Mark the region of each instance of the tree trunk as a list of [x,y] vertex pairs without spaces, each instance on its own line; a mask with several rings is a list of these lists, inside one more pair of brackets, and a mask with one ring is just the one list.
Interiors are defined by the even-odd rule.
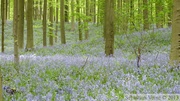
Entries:
[[7,0],[4,0],[4,5],[3,3],[4,6],[3,11],[4,9],[3,13],[4,19],[5,24],[7,20]]
[[18,43],[19,49],[23,49],[24,47],[24,0],[19,0],[19,6],[18,11],[19,15],[18,13],[19,18],[18,27]]
[[85,28],[85,39],[87,40],[89,36],[89,28],[88,24],[89,20],[89,0],[86,0],[86,13],[85,26],[84,24]]
[[74,7],[74,0],[71,0],[71,14],[72,12],[71,19],[71,30],[74,31],[75,29],[74,16],[74,10],[75,12]]
[[117,7],[116,20],[117,18],[116,29],[117,33],[122,33],[120,32],[124,29],[122,29],[122,24],[121,20],[122,16],[122,0],[117,0]]
[[143,6],[142,0],[138,0],[138,11],[137,20],[138,28],[137,26],[138,30],[143,30],[143,28],[141,27],[143,24],[143,13],[142,15],[143,11],[143,8],[142,10]]
[[80,9],[80,4],[79,0],[77,0],[77,5],[78,5],[77,9],[78,17],[78,23],[79,37],[79,41],[82,41],[82,30],[81,17],[79,16],[81,16],[80,12],[81,14]]
[[172,25],[172,0],[170,0],[166,3],[168,3],[168,10],[169,8],[168,13],[168,23],[167,23],[169,27]]
[[27,20],[27,40],[26,51],[30,51],[33,50],[34,45],[33,40],[33,0],[28,0],[27,3],[27,18],[26,16]]
[[50,0],[50,5],[49,3],[50,8],[49,12],[50,10],[49,15],[50,15],[49,18],[50,23],[49,28],[49,43],[51,47],[53,44],[53,35],[54,37],[53,32],[53,7],[52,0]]
[[11,10],[10,5],[10,0],[7,0],[7,19],[10,19],[10,8]]
[[65,31],[64,22],[65,24],[64,15],[65,17],[64,12],[65,14],[64,9],[64,0],[60,0],[60,22],[61,36],[61,42],[62,44],[66,44]]
[[159,28],[163,28],[163,1],[161,0],[157,0],[155,5],[156,7],[156,27]]
[[113,56],[114,52],[114,2],[115,4],[114,0],[106,0],[105,5],[105,9],[106,7],[105,12],[105,17],[104,22],[105,20],[105,27],[104,25],[105,29],[104,31],[106,36],[105,45],[105,52],[106,56]]
[[[59,10],[59,7],[60,6],[56,5],[56,25],[55,38],[55,42],[57,42],[57,36],[58,38],[57,32],[58,34],[58,26],[59,28],[58,24],[59,26],[58,22],[59,12],[58,14]],[[56,4],[59,4],[59,0],[56,0]]]
[[94,6],[93,9],[94,7],[93,11],[94,15],[93,13],[93,21],[95,25],[96,21],[96,0],[94,0],[93,4],[94,2]]
[[134,26],[135,28],[134,23],[135,20],[134,17],[135,19],[134,14],[134,10],[135,12],[134,7],[134,0],[130,0],[130,31],[134,31]]
[[180,61],[180,10],[179,6],[180,4],[180,0],[173,0],[173,12],[172,27],[171,47],[170,59],[170,63],[173,65],[176,64],[174,65],[178,65]]
[[127,32],[129,28],[129,17],[130,19],[129,14],[129,2],[130,4],[129,0],[125,0],[123,4],[123,11],[124,9],[126,13],[124,13],[123,18],[124,18],[122,22],[123,24],[122,28],[123,26],[123,28],[122,32],[124,33],[128,33]]
[[69,13],[68,15],[69,12],[69,9],[68,0],[65,0],[65,22],[68,22],[69,21],[68,17]]
[[46,36],[47,30],[46,32],[47,26],[47,0],[44,0],[43,14],[43,45],[44,47],[47,46],[47,41]]
[[42,13],[43,15],[42,8],[42,0],[40,0],[39,4],[40,6],[40,14],[39,17],[41,21],[42,18]]
[[35,4],[34,7],[35,5],[34,10],[34,19],[37,20],[38,20],[39,15],[38,8],[38,3],[39,5],[38,0],[36,0],[34,4]]
[[148,30],[149,29],[149,25],[148,14],[148,0],[143,0],[143,6],[144,4],[143,13],[143,28],[144,30]]
[[18,45],[18,32],[17,34],[18,26],[18,0],[14,0],[14,8],[13,21],[13,28],[14,42],[14,60],[15,66],[18,66],[19,64],[19,58]]
[[4,0],[1,0],[1,13],[2,23],[2,27],[1,31],[2,29],[2,34],[1,47],[1,51],[4,52],[4,28],[5,24],[4,15]]

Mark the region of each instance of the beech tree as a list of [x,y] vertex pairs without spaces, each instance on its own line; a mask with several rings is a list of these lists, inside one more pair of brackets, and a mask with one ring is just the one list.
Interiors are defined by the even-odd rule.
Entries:
[[71,0],[71,30],[74,31],[75,29],[75,22],[74,24],[75,20],[74,15],[75,17],[74,11],[75,13],[74,7],[75,9],[74,4],[74,0]]
[[53,31],[53,2],[54,1],[50,0],[49,9],[49,22],[50,20],[49,29],[49,43],[51,47],[53,44],[53,36],[54,38]]
[[19,65],[19,58],[18,45],[18,32],[17,34],[18,30],[18,0],[14,0],[14,7],[13,20],[13,28],[14,42],[14,62],[16,66]]
[[47,0],[44,0],[43,14],[43,45],[44,47],[47,46],[47,41],[46,36],[47,30],[46,32],[47,26]]
[[148,10],[148,0],[143,0],[143,6],[144,4],[143,13],[143,28],[144,30],[148,30],[149,28],[149,21],[148,16],[149,18],[148,13],[149,15]]
[[89,17],[89,0],[86,0],[86,17],[84,27],[85,25],[85,39],[87,40],[89,37],[89,27],[88,29],[89,25],[88,27]]
[[33,39],[34,41],[33,36],[33,0],[27,0],[27,17],[26,15],[27,21],[27,40],[26,51],[30,51],[33,50],[34,46]]
[[82,27],[81,16],[80,12],[81,14],[81,9],[79,0],[75,1],[77,2],[77,13],[78,25],[79,37],[79,41],[82,41]]
[[180,60],[180,10],[179,6],[180,4],[180,0],[173,0],[173,11],[172,26],[172,30],[171,45],[170,59],[170,63],[172,64],[176,64],[175,65],[179,64]]
[[19,15],[18,19],[19,23],[18,21],[18,33],[17,31],[18,35],[18,45],[20,49],[23,49],[24,47],[24,0],[18,0],[19,2],[19,3],[18,7],[19,5],[18,10],[18,17]]
[[[43,12],[42,11],[42,0],[39,1],[40,10],[39,8],[40,12],[39,10],[40,14],[39,18],[42,19]],[[43,1],[44,1],[45,0],[43,0]]]
[[64,19],[65,17],[64,12],[65,14],[64,9],[64,0],[60,0],[60,22],[61,36],[61,42],[62,44],[66,44],[65,31],[65,27],[64,26],[65,20]]
[[164,13],[163,15],[163,2],[165,1],[160,0],[156,0],[155,4],[156,10],[156,27],[159,28],[163,28],[163,19],[164,21],[163,17]]
[[65,11],[64,15],[65,13],[64,17],[66,18],[64,18],[66,23],[67,22],[69,21],[69,16],[68,18],[69,14],[69,3],[68,5],[69,1],[67,0],[65,0],[64,6],[65,8],[64,13]]
[[56,0],[56,25],[55,38],[55,42],[57,42],[57,40],[58,34],[57,36],[58,30],[58,25],[59,21],[58,23],[59,13],[59,7],[58,3],[59,5],[59,0]]
[[104,21],[105,23],[104,28],[105,26],[104,30],[105,36],[105,52],[106,56],[112,56],[114,53],[114,2],[115,4],[114,0],[106,0],[105,3],[105,17]]
[[4,15],[4,8],[5,10],[4,6],[4,2],[6,1],[2,0],[1,1],[1,17],[2,21],[1,19],[2,25],[2,30],[1,28],[2,34],[1,38],[2,36],[1,43],[1,52],[4,52],[4,30],[5,22],[4,18],[5,20]]
[[[2,33],[1,46],[1,51],[4,52],[4,15],[3,17],[4,11],[4,0],[1,0],[1,13],[2,27]],[[2,83],[2,74],[1,70],[2,68],[0,64],[0,101],[3,101],[3,96],[2,91],[3,93],[2,86],[3,88]]]

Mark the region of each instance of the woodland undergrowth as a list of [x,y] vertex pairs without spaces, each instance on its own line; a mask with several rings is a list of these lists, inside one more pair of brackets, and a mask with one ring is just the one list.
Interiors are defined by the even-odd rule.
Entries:
[[[90,40],[78,41],[78,31],[70,31],[70,25],[66,25],[67,44],[64,45],[60,44],[60,38],[58,35],[58,42],[52,46],[42,47],[42,30],[40,26],[41,23],[35,23],[36,27],[34,29],[35,50],[31,52],[20,51],[20,61],[19,72],[14,69],[13,58],[13,47],[12,24],[11,22],[7,22],[5,33],[5,53],[0,53],[0,66],[2,67],[3,83],[3,87],[4,91],[3,94],[5,101],[70,101],[118,101],[126,98],[125,94],[180,94],[180,70],[169,65],[170,38],[171,28],[156,29],[145,32],[136,32],[122,35],[116,34],[115,37],[115,52],[114,57],[105,57],[104,52],[104,41],[102,37],[102,27],[90,24]],[[137,67],[137,54],[141,55],[139,62],[139,67]],[[141,48],[141,52],[137,53],[139,48]]]

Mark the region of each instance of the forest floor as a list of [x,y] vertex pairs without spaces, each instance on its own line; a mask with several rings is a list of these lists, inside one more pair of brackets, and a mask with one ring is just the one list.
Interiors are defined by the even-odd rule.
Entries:
[[[48,46],[44,48],[42,45],[42,27],[39,22],[34,23],[34,37],[35,49],[31,52],[20,51],[20,65],[18,68],[14,68],[13,59],[13,45],[12,26],[12,22],[8,21],[6,26],[5,35],[5,53],[0,53],[0,65],[2,69],[3,81],[4,94],[3,94],[5,101],[13,100],[14,101],[71,101],[116,101],[123,100],[125,101],[134,99],[135,100],[158,100],[153,96],[159,94],[159,97],[165,96],[171,96],[171,100],[175,101],[180,99],[180,72],[179,68],[173,67],[168,64],[170,48],[170,36],[171,28],[157,29],[145,32],[135,32],[131,34],[115,34],[115,52],[114,57],[105,57],[104,52],[104,42],[102,36],[102,27],[90,24],[90,38],[81,42],[78,41],[78,30],[70,31],[70,25],[66,23],[66,34],[67,44],[63,45],[60,42],[60,36],[58,36],[58,42],[53,45],[55,46]],[[141,50],[141,60],[139,69],[137,66],[137,56],[135,52],[139,49]],[[18,91],[12,94],[7,93],[7,88],[8,88]],[[130,94],[137,94],[134,98]],[[143,93],[142,97],[136,97]],[[162,97],[161,100],[165,100]],[[151,96],[147,94],[152,94]]]

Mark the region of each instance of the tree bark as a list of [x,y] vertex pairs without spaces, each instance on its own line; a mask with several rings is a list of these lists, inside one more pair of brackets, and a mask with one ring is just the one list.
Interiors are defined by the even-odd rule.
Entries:
[[35,4],[34,7],[35,5],[34,10],[34,19],[37,20],[38,20],[39,15],[38,8],[38,3],[39,5],[38,0],[36,0],[34,4]]
[[71,17],[71,30],[74,31],[75,29],[74,16],[74,10],[75,12],[74,7],[74,0],[71,0],[71,14],[72,12]]
[[180,9],[179,4],[180,6],[180,0],[173,0],[173,11],[172,26],[172,34],[171,45],[170,60],[170,64],[175,65],[173,64],[178,65],[180,61]]
[[65,9],[65,22],[68,22],[69,21],[68,14],[69,16],[68,12],[69,14],[69,9],[68,0],[65,0],[65,7],[64,5]]
[[47,26],[47,0],[44,0],[43,14],[43,45],[44,47],[47,46],[47,41],[46,36],[47,30],[46,32]]
[[19,58],[18,45],[18,35],[17,31],[18,27],[18,0],[14,0],[14,8],[13,21],[13,28],[14,42],[14,60],[15,66],[18,66],[19,64]]
[[143,0],[143,6],[144,4],[143,13],[143,28],[144,30],[148,30],[149,29],[149,25],[148,14],[148,0]]
[[65,24],[64,16],[65,18],[64,12],[65,14],[64,9],[64,0],[60,0],[60,22],[61,36],[61,42],[62,44],[66,44],[65,31],[64,22]]
[[42,13],[43,15],[42,8],[42,0],[40,0],[39,4],[40,6],[40,14],[39,17],[41,21],[42,18]]
[[34,46],[33,39],[33,0],[28,0],[27,3],[27,18],[26,16],[27,20],[27,40],[26,51],[30,51],[33,50]]
[[88,26],[89,18],[89,0],[86,0],[86,13],[85,26],[84,24],[85,28],[85,39],[87,40],[89,37],[89,24]]
[[172,0],[170,0],[166,3],[168,3],[168,10],[169,8],[168,15],[168,23],[167,23],[169,27],[172,25],[172,11],[173,13],[172,8]]
[[4,0],[1,0],[1,15],[2,23],[2,27],[1,31],[2,29],[2,34],[1,47],[1,51],[3,54],[4,50],[4,28],[5,24],[4,15]]
[[155,5],[156,7],[156,27],[159,28],[163,28],[163,1],[161,0],[157,0]]
[[[59,12],[58,14],[59,10],[59,7],[60,6],[56,5],[56,25],[55,38],[55,42],[57,42],[57,36],[58,38],[57,32],[58,34],[58,26],[59,28],[58,24],[59,26],[58,22]],[[59,4],[59,0],[56,0],[56,4]]]
[[114,2],[115,4],[114,0],[106,0],[105,5],[105,17],[104,22],[105,20],[105,24],[104,28],[105,26],[104,32],[106,36],[105,45],[105,52],[106,56],[113,56],[114,52]]
[[78,5],[77,9],[78,17],[78,23],[79,37],[79,41],[82,41],[82,30],[81,17],[79,16],[81,16],[80,12],[81,14],[80,9],[80,4],[79,0],[77,0],[77,5]]
[[19,18],[18,27],[18,33],[17,31],[18,35],[18,43],[19,49],[23,49],[24,47],[24,0],[19,0],[19,4],[18,11],[19,9],[18,14]]
[[50,0],[50,5],[48,6],[50,6],[49,10],[50,8],[49,13],[49,19],[50,23],[49,28],[49,43],[51,47],[53,44],[53,35],[54,37],[53,32],[53,7],[52,0]]

